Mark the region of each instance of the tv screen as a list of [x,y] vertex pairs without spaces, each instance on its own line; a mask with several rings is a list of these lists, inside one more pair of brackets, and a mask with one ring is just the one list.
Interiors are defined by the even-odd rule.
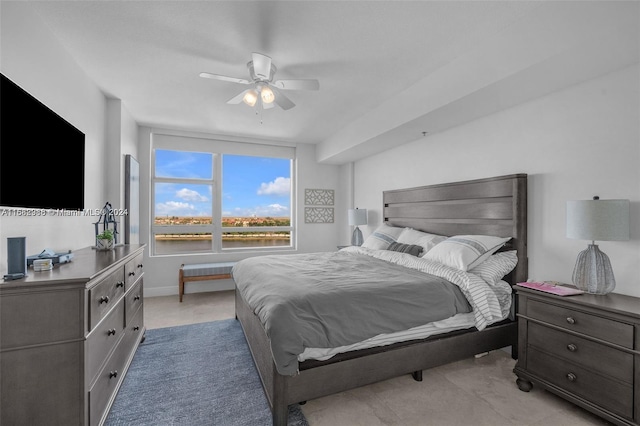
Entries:
[[85,135],[72,125],[17,85],[0,73],[0,206],[45,209],[79,210],[84,209]]

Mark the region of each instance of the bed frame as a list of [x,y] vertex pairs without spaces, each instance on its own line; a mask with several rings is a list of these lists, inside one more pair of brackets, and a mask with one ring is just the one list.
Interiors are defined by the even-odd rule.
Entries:
[[[259,319],[236,290],[236,316],[242,326],[273,414],[273,425],[287,425],[289,405],[328,395],[410,373],[420,381],[422,370],[468,358],[476,354],[511,346],[513,358],[517,357],[517,321],[509,319],[488,327],[482,331],[472,329],[452,332],[424,339],[398,343],[380,348],[365,349],[337,355],[326,361],[306,361],[299,364],[299,375],[283,376],[277,372],[271,353],[269,341]],[[485,179],[434,185],[383,192],[383,210],[385,223],[442,235],[480,234],[513,237],[504,249],[518,249],[518,266],[506,279],[512,284],[527,280],[527,174],[516,174]]]

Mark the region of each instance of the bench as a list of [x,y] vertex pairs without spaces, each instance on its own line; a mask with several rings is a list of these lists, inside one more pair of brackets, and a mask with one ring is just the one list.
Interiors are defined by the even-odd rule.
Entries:
[[179,299],[182,303],[184,292],[184,286],[186,282],[210,280],[223,279],[227,279],[232,278],[231,271],[236,262],[219,262],[215,263],[189,264],[188,265],[182,264],[179,270]]

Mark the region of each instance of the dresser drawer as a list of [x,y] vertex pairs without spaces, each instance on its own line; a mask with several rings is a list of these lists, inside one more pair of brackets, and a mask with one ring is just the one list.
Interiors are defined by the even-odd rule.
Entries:
[[143,254],[141,253],[133,259],[129,261],[125,265],[125,272],[126,288],[129,289],[131,285],[133,285],[138,278],[142,275],[143,271]]
[[87,355],[87,375],[90,379],[89,383],[92,383],[97,373],[107,357],[116,345],[122,338],[124,330],[124,303],[122,299],[104,320],[96,327],[88,337],[86,341]]
[[134,316],[129,319],[126,328],[125,332],[125,336],[121,344],[120,350],[131,353],[139,340],[141,335],[144,331],[143,322],[143,309],[139,309]]
[[109,405],[112,396],[116,390],[125,373],[125,369],[130,353],[120,349],[120,344],[116,350],[99,373],[95,383],[89,392],[89,425],[98,425]]
[[89,316],[90,320],[88,326],[88,331],[91,331],[107,313],[120,299],[124,294],[125,290],[124,271],[121,267],[109,275],[97,285],[89,290]]
[[551,354],[580,365],[595,372],[627,382],[631,384],[633,380],[633,365],[634,359],[632,354],[598,343],[531,322],[528,325],[528,343]]
[[527,309],[527,316],[534,319],[545,322],[606,341],[631,349],[633,349],[633,343],[634,329],[633,325],[571,309],[560,306],[545,303],[529,299]]
[[561,388],[624,417],[631,418],[633,414],[633,386],[592,372],[587,368],[542,352],[529,346],[527,353],[527,369],[540,377]]
[[137,311],[143,303],[143,281],[141,278],[136,284],[127,294],[125,297],[126,309],[126,324],[129,325],[129,320]]

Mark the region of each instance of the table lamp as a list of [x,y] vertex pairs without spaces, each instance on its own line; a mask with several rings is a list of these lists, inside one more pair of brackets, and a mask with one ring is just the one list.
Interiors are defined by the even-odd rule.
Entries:
[[351,244],[355,246],[361,246],[363,243],[363,235],[358,226],[367,224],[367,209],[348,209],[348,224],[351,226],[355,226],[355,228],[352,235]]
[[567,226],[566,237],[574,239],[592,240],[586,250],[579,253],[573,273],[573,283],[580,289],[591,294],[607,294],[615,289],[615,280],[610,261],[607,255],[601,251],[594,241],[616,241],[629,240],[629,218],[630,204],[629,200],[601,200],[596,196],[591,200],[567,201],[567,212],[566,222]]

